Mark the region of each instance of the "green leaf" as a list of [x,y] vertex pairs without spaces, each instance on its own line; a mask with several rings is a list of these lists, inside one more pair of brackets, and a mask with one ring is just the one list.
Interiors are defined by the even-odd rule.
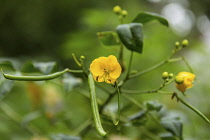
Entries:
[[0,69],[6,70],[10,70],[15,71],[15,68],[14,68],[12,63],[9,61],[4,61],[0,62]]
[[173,136],[169,133],[164,133],[160,135],[161,140],[180,140],[178,137],[174,136]]
[[127,49],[140,53],[142,53],[143,49],[143,37],[142,24],[138,23],[132,23],[128,24],[122,24],[117,27],[116,30],[120,39]]
[[35,68],[33,64],[35,62],[31,61],[26,61],[28,62],[24,63],[21,69],[21,72],[26,73],[40,73],[40,71],[36,68]]
[[52,135],[51,138],[53,140],[81,140],[81,138],[76,136],[67,135],[63,134],[58,134],[56,135]]
[[100,42],[102,46],[107,47],[118,46],[120,45],[120,41],[118,36],[116,32],[112,31],[109,31],[105,32],[98,32],[97,35]]
[[128,121],[132,123],[132,124],[136,126],[143,125],[147,122],[147,118],[146,114],[147,112],[143,110],[144,111],[137,112],[139,113],[134,114],[128,118]]
[[50,74],[52,71],[54,67],[55,69],[56,63],[54,62],[34,62],[33,65],[34,67],[38,69],[38,70],[44,74]]
[[166,26],[170,25],[169,24],[167,20],[160,15],[155,13],[147,12],[140,12],[132,22],[143,23],[149,22],[153,20],[157,20],[162,24]]
[[62,82],[63,82],[65,91],[67,92],[71,91],[74,87],[80,85],[82,82],[83,81],[79,78],[74,77],[72,74],[66,73],[65,72]]
[[180,138],[182,137],[183,125],[181,120],[179,119],[181,118],[175,117],[165,117],[161,119],[161,123],[164,128],[170,132],[175,136],[179,137]]
[[9,91],[10,93],[10,91],[14,85],[14,81],[8,80],[7,81],[4,77],[3,79],[3,75],[1,73],[0,75],[0,98],[3,98]]
[[155,111],[153,110],[157,111],[160,111],[163,106],[163,105],[156,101],[149,101],[145,103],[148,110],[151,111]]

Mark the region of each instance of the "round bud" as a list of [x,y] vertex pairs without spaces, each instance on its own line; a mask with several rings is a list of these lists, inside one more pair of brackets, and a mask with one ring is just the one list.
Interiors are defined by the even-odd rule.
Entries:
[[85,56],[81,55],[83,56],[80,56],[80,59],[85,59]]
[[176,43],[175,41],[175,46],[178,47],[179,47],[180,43],[177,41]]
[[122,10],[121,14],[124,18],[125,17],[128,15],[128,12],[125,10]]
[[169,75],[168,72],[163,72],[162,75],[162,79],[167,79]]
[[170,73],[169,76],[170,79],[174,77],[173,73]]
[[122,10],[120,6],[116,6],[113,8],[113,12],[117,14],[120,14]]
[[187,39],[183,40],[182,43],[183,47],[185,47],[189,45],[189,43]]
[[184,82],[184,78],[181,76],[176,76],[175,81],[177,84],[182,84]]

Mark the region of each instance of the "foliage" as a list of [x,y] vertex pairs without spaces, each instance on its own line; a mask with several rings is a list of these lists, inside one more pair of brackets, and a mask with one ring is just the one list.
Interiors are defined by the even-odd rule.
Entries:
[[[189,109],[198,115],[209,125],[210,121],[207,117],[192,105],[186,101],[186,89],[192,88],[192,83],[195,76],[193,70],[187,61],[184,56],[179,56],[176,54],[180,53],[189,46],[188,40],[183,40],[181,43],[175,42],[170,53],[163,55],[167,57],[160,62],[149,67],[143,70],[138,65],[134,67],[133,65],[135,61],[142,57],[149,46],[145,44],[145,34],[143,31],[147,30],[148,22],[155,20],[161,22],[157,26],[165,25],[164,29],[168,28],[168,21],[158,14],[149,12],[139,12],[135,18],[130,20],[131,22],[125,24],[125,20],[129,16],[127,11],[118,6],[113,9],[119,20],[120,24],[111,31],[101,31],[97,33],[100,44],[105,48],[116,50],[108,57],[100,57],[96,59],[89,65],[86,60],[92,57],[88,55],[78,57],[76,54],[71,54],[77,68],[76,69],[66,68],[60,71],[56,62],[37,62],[30,61],[24,64],[20,65],[13,60],[5,59],[0,62],[0,66],[2,73],[0,80],[0,94],[1,100],[0,104],[1,116],[6,121],[2,123],[2,132],[11,133],[14,135],[4,137],[10,139],[16,139],[12,137],[18,137],[18,139],[46,140],[50,139],[55,140],[88,139],[102,139],[106,138],[111,140],[121,138],[129,139],[176,140],[183,140],[185,137],[183,129],[184,124],[180,115],[171,115],[171,111],[165,108],[168,106],[155,100],[155,96],[163,96],[171,102],[186,106],[185,110]],[[188,80],[185,76],[182,82],[177,80],[181,76],[168,72],[167,66],[171,64],[182,61],[186,67],[189,75],[194,75]],[[136,79],[142,77],[151,80],[148,84],[149,90],[146,86],[136,89],[139,85]],[[12,128],[7,130],[8,120],[12,120],[19,129]],[[143,94],[154,96],[152,100],[146,100],[139,97]],[[156,75],[163,78],[152,77],[147,73],[157,71]],[[182,96],[173,88],[175,83],[178,89],[184,94]],[[153,82],[155,79],[160,86],[153,88]],[[178,86],[187,84],[184,90],[180,90]],[[157,70],[162,67],[166,69],[162,74]],[[146,60],[151,58],[151,55],[145,55]],[[111,56],[115,62],[107,59]],[[27,92],[27,96],[18,94]],[[94,71],[97,65],[101,67]],[[116,77],[111,77],[115,71]],[[175,67],[181,66],[176,63]],[[118,66],[116,71],[113,67]],[[19,132],[12,132],[13,129]],[[160,48],[151,48],[155,50]],[[100,53],[96,55],[103,56]]]

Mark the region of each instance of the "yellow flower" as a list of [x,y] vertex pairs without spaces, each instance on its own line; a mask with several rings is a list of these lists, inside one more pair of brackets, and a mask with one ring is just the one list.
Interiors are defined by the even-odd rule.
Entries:
[[195,76],[194,74],[187,72],[180,72],[176,77],[176,81],[175,79],[176,83],[176,86],[179,91],[184,92],[186,91],[186,89],[190,88],[194,85],[191,83],[195,81],[193,81],[195,77]]
[[112,55],[111,55],[107,57],[100,57],[92,61],[91,65],[90,66],[90,70],[93,75],[93,76],[95,80],[95,81],[99,82],[103,82],[105,81],[106,83],[110,83],[110,84],[115,82],[118,77],[120,76],[121,72],[121,67],[119,63],[118,62],[116,57]]

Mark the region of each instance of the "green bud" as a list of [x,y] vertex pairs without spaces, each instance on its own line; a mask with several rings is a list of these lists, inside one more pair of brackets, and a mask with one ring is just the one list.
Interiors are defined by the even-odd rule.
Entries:
[[170,73],[169,76],[170,79],[174,77],[173,73]]
[[120,14],[122,10],[120,6],[116,6],[113,8],[113,12],[117,14]]
[[185,47],[189,45],[189,43],[187,39],[186,39],[182,41],[182,46]]
[[175,46],[178,47],[179,47],[180,43],[177,41],[176,43],[175,41]]
[[80,59],[85,59],[85,56],[80,56]]
[[162,75],[162,79],[164,79],[164,80],[168,78],[169,75],[168,72],[163,72]]
[[128,13],[126,10],[122,10],[121,13],[122,16],[125,17],[129,14]]
[[175,81],[177,84],[182,84],[184,82],[184,78],[181,76],[176,76]]

